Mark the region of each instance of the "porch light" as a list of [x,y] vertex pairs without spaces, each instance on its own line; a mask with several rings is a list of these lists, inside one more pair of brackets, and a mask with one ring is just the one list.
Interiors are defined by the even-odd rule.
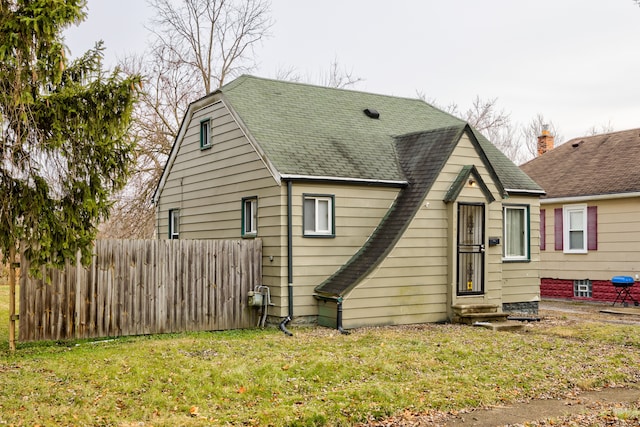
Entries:
[[470,187],[474,187],[476,186],[476,182],[474,178],[469,178],[468,183]]

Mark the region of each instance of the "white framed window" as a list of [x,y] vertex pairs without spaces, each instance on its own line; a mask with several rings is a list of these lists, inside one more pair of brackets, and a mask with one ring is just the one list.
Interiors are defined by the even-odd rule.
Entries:
[[258,203],[257,197],[248,197],[242,199],[242,237],[255,237],[257,234],[257,211]]
[[578,297],[591,298],[592,296],[592,282],[588,278],[583,280],[574,280],[574,297]]
[[303,195],[303,228],[304,236],[329,237],[333,237],[335,233],[334,230],[334,197],[329,195]]
[[588,234],[587,225],[587,205],[570,205],[568,206],[563,206],[563,245],[564,253],[586,253],[587,251]]
[[169,239],[179,239],[179,209],[170,209],[169,212]]
[[503,233],[503,260],[526,261],[530,260],[529,215],[529,207],[526,205],[505,205],[503,208],[504,228]]
[[202,149],[211,148],[210,129],[210,119],[205,119],[200,122],[200,148]]

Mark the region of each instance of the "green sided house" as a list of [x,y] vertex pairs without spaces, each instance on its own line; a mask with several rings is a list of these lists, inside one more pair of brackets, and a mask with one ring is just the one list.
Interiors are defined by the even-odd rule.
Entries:
[[242,76],[218,90],[190,104],[154,196],[157,212],[158,238],[215,239],[263,239],[263,283],[269,288],[273,304],[269,309],[269,321],[317,323],[339,329],[363,326],[448,321],[461,306],[492,306],[502,311],[537,312],[539,297],[539,198],[545,192],[478,132],[464,122],[419,100]]

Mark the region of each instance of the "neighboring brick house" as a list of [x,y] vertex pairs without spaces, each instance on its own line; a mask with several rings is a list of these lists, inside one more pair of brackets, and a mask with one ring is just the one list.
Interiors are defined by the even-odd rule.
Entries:
[[640,128],[574,139],[553,149],[553,137],[546,132],[539,138],[538,157],[520,167],[545,190],[546,194],[541,200],[540,224],[541,230],[541,254],[540,258],[541,296],[548,297],[605,301],[614,301],[617,295],[616,289],[611,282],[611,277],[621,275],[634,277],[637,283],[630,289],[636,300],[640,299],[640,185]]

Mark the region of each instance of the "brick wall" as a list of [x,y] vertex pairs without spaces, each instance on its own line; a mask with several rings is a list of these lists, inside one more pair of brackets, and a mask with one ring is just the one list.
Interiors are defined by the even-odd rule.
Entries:
[[[610,281],[596,280],[592,281],[592,298],[574,297],[573,280],[542,278],[540,290],[543,298],[554,298],[582,300],[609,302],[613,303],[616,299],[618,289],[614,287]],[[631,295],[638,301],[640,301],[640,282],[636,282],[631,289]]]
[[569,280],[557,279],[541,278],[541,283],[540,287],[541,297],[571,299],[573,298],[573,281]]

